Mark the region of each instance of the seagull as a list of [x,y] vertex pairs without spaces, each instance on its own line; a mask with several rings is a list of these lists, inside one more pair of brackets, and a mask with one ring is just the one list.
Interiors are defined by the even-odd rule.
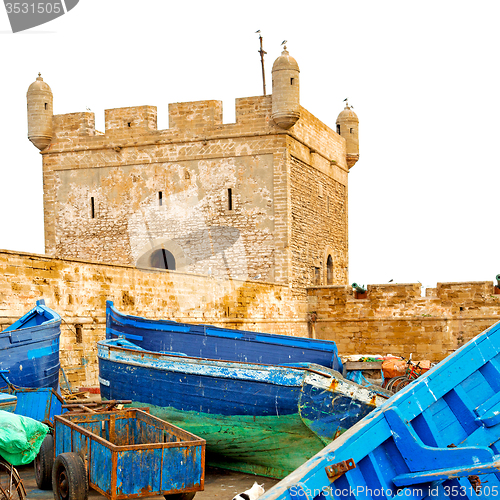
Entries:
[[287,40],[285,40],[280,44],[283,45],[287,43]]
[[391,283],[389,282],[393,282],[393,279],[390,279],[388,282]]
[[345,97],[344,102],[349,100],[347,99],[349,98],[346,98]]
[[261,31],[262,30],[258,30],[254,33],[260,33]]
[[90,111],[92,110],[88,107],[86,107],[87,112],[88,111]]
[[259,279],[261,278],[261,274],[256,275],[253,279],[256,279],[254,280]]

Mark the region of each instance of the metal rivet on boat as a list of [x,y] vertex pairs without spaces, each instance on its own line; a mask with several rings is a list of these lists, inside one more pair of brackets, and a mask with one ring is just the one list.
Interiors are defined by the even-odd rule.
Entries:
[[325,470],[329,479],[332,481],[336,480],[346,472],[356,467],[354,460],[352,458],[345,461],[342,461],[332,465],[325,467]]

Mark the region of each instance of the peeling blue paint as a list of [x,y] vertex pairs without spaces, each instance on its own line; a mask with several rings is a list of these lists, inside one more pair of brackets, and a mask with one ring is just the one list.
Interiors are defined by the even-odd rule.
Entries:
[[[500,411],[500,322],[475,338],[403,389],[261,496],[258,500],[299,500],[332,498],[336,500],[410,498],[422,500],[496,498],[500,491],[500,425],[495,417]],[[343,462],[351,462],[351,469],[337,474]]]
[[27,355],[28,359],[34,359],[43,357],[48,356],[54,352],[54,345],[46,347],[42,347],[35,349],[29,350],[27,351]]
[[[305,458],[320,450],[322,446],[384,401],[369,390],[344,379],[337,371],[310,363],[300,363],[301,367],[267,365],[229,361],[220,361],[158,353],[140,349],[124,339],[98,341],[99,373],[102,397],[109,399],[130,399],[134,403],[148,405],[163,418],[169,417],[174,410],[176,420],[182,427],[191,426],[195,414],[198,434],[211,436],[207,443],[209,451],[240,461],[246,451],[227,445],[235,442],[233,433],[221,430],[242,425],[240,432],[252,451],[253,462],[249,471],[261,473],[256,467],[269,460],[268,440],[261,437],[271,433],[274,444],[281,443],[277,449],[273,449],[274,457],[290,447],[283,445],[293,437],[293,445],[301,450],[280,458],[282,464],[279,474],[297,465],[297,456]],[[291,435],[289,426],[285,421],[293,424],[294,431]]]
[[8,376],[11,383],[21,387],[35,388],[44,387],[51,387],[57,390],[58,384],[59,360],[60,316],[54,311],[44,305],[41,300],[35,307],[12,325],[0,333],[0,369],[10,370]]
[[311,362],[342,371],[342,366],[335,343],[331,341],[222,328],[209,325],[197,325],[177,322],[169,320],[150,320],[140,317],[125,315],[118,312],[111,301],[106,302],[106,338],[110,339],[122,336],[134,340],[137,345],[151,351],[160,352],[181,352],[191,356],[220,360],[242,361],[255,363],[276,364],[303,362]]

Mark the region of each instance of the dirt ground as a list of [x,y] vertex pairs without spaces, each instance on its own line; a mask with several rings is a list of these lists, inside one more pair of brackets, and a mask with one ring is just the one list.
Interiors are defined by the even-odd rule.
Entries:
[[[251,475],[208,467],[206,471],[205,480],[205,489],[196,494],[195,500],[231,500],[235,495],[244,491],[252,486],[255,481],[263,485],[266,491],[279,481],[259,476]],[[17,468],[23,480],[27,493],[28,500],[49,499],[54,499],[53,491],[44,491],[37,489],[34,472],[33,465],[22,466]],[[105,498],[94,490],[90,490],[89,494],[89,498]],[[147,497],[153,499],[160,499],[165,500],[163,496]]]

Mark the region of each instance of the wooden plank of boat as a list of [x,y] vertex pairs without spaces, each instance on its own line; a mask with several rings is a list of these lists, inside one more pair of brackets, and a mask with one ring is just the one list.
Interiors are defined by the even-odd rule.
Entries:
[[499,453],[500,427],[500,322],[465,345],[401,391],[358,423],[263,495],[258,500],[310,500],[314,498],[355,499],[407,498],[422,499],[474,499],[479,497],[494,498],[500,495],[500,457]]
[[211,360],[145,351],[124,340],[117,339],[98,342],[99,376],[102,396],[107,399],[130,399],[132,406],[148,406],[152,414],[206,438],[210,463],[228,468],[277,477],[283,477],[310,457],[385,400],[370,390],[346,380],[336,371],[314,364],[301,364],[297,366],[282,366],[219,360]]
[[106,339],[122,337],[149,351],[179,352],[187,355],[205,358],[273,364],[308,362],[314,363],[342,371],[342,364],[339,357],[336,345],[333,341],[221,328],[210,325],[197,325],[166,320],[154,320],[122,314],[113,306],[113,302],[106,301]]
[[57,390],[59,377],[59,343],[61,318],[56,312],[46,306],[44,300],[39,300],[34,308],[14,323],[0,333],[0,369],[9,370],[9,379],[12,384],[23,387],[35,388],[40,387],[51,387]]

